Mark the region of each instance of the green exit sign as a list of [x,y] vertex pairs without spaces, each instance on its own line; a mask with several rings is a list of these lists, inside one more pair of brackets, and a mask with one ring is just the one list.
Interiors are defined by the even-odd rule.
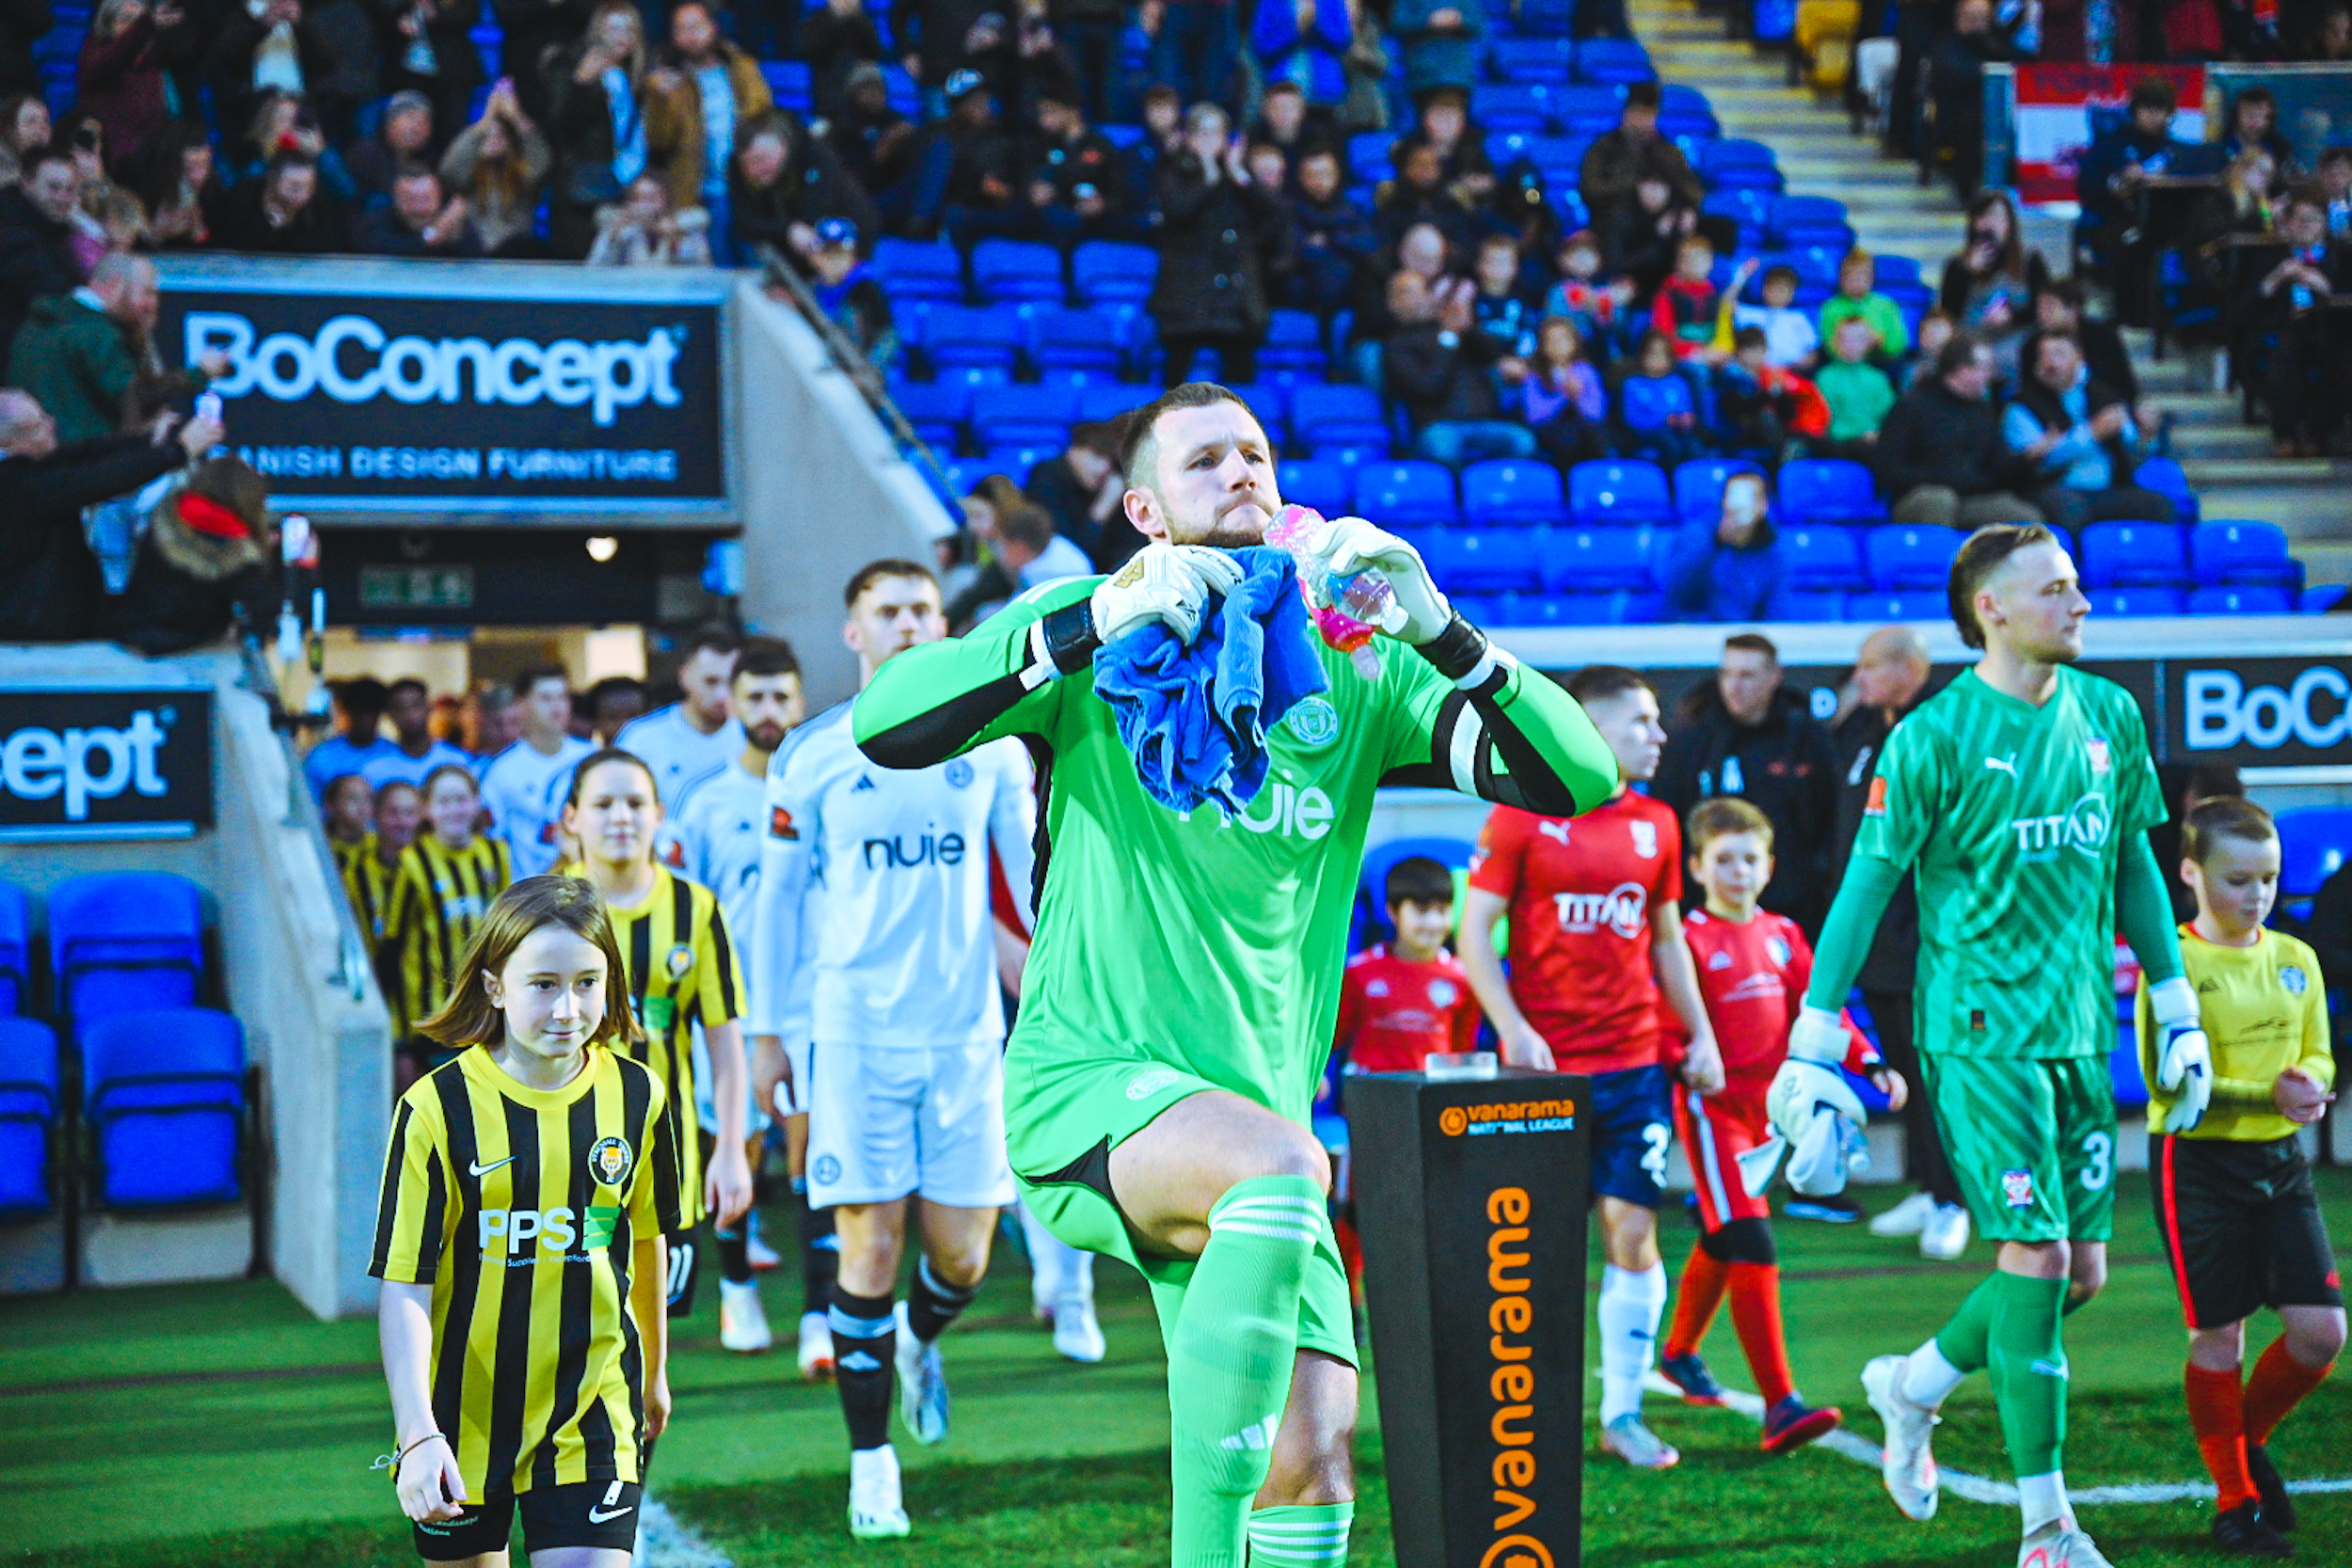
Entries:
[[474,602],[474,578],[471,565],[418,567],[373,565],[360,567],[358,584],[360,606],[367,610],[470,610]]

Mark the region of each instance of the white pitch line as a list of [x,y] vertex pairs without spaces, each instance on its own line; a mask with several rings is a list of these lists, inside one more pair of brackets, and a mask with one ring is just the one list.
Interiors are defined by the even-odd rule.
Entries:
[[[2070,1502],[2088,1505],[2143,1504],[2215,1498],[2217,1489],[2210,1482],[2131,1483],[2070,1490]],[[2017,1507],[2020,1497],[2014,1485],[1938,1465],[1941,1489],[1963,1499],[1991,1506]],[[1882,1465],[1883,1449],[1841,1426],[1809,1446],[1836,1454],[1875,1470]],[[1751,1393],[1725,1387],[1723,1406],[1760,1425],[1764,1413],[1763,1400]],[[2297,1494],[2352,1493],[2352,1477],[2289,1481],[2288,1491]],[[1680,1391],[1654,1370],[1645,1378],[1645,1390],[1680,1400]]]
[[642,1495],[640,1523],[631,1568],[733,1568],[732,1560],[681,1522],[651,1495]]

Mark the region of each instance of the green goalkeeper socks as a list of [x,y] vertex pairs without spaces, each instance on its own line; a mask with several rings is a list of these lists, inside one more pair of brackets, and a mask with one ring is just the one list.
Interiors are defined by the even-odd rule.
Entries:
[[1175,1568],[1241,1568],[1249,1504],[1268,1475],[1274,1440],[1292,1380],[1303,1276],[1327,1221],[1325,1194],[1307,1177],[1271,1176],[1238,1182],[1210,1210],[1210,1237],[1184,1289],[1182,1306],[1168,1333],[1173,1495],[1172,1547]]
[[2068,1282],[1996,1273],[1989,1282],[1995,1293],[1989,1335],[1989,1370],[2006,1443],[2016,1476],[2037,1477],[2059,1470],[2066,1428],[2068,1374],[2060,1326]]
[[1279,1506],[1256,1510],[1248,1516],[1250,1568],[1312,1568],[1326,1564],[1345,1564],[1355,1503],[1351,1500],[1324,1505]]
[[1972,1373],[1988,1367],[1990,1332],[1999,1293],[1998,1281],[2005,1276],[1997,1273],[1979,1282],[1935,1337],[1935,1346],[1951,1367],[1962,1373]]

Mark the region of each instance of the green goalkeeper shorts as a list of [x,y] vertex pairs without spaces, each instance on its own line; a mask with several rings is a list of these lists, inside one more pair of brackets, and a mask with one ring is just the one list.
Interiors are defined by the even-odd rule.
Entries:
[[2110,1065],[2106,1056],[2056,1059],[1990,1059],[1953,1056],[1921,1050],[1924,1083],[1958,1183],[1979,1235],[1997,1242],[2106,1241],[2111,1236],[2117,1121]]
[[[1165,1339],[1171,1331],[1197,1261],[1140,1252],[1110,1189],[1110,1151],[1183,1099],[1223,1086],[1173,1067],[1136,1056],[1043,1060],[1015,1045],[1007,1059],[1007,1127],[1009,1150],[1024,1205],[1057,1238],[1070,1245],[1120,1259],[1139,1271],[1150,1284]],[[1327,1221],[1306,1272],[1298,1323],[1298,1348],[1327,1354],[1352,1367],[1358,1364],[1348,1282]]]

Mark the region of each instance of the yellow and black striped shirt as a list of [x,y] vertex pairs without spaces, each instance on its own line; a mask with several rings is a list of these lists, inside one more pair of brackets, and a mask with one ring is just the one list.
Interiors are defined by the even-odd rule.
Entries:
[[398,984],[394,1016],[410,1027],[437,1009],[448,997],[468,942],[494,900],[513,880],[511,854],[504,841],[478,834],[462,849],[452,849],[436,835],[426,832],[404,851],[384,920],[382,941],[389,950],[388,969]]
[[399,1101],[389,1140],[370,1274],[383,1280],[433,1286],[432,1406],[440,1430],[452,1439],[469,1498],[580,1482],[642,1480],[644,1372],[638,1326],[628,1309],[633,1245],[680,1227],[679,1163],[664,1090],[646,1067],[602,1046],[589,1046],[584,1069],[565,1087],[547,1092],[521,1085],[476,1046],[418,1081]]
[[[628,993],[647,1039],[639,1055],[660,1074],[670,1098],[668,1113],[681,1152],[686,1225],[698,1223],[703,1214],[702,1151],[697,1132],[691,1040],[697,1022],[707,1030],[742,1018],[744,985],[739,960],[713,893],[657,864],[656,887],[646,898],[628,910],[608,904],[611,921],[628,969]],[[565,865],[564,875],[582,877],[580,866]]]

